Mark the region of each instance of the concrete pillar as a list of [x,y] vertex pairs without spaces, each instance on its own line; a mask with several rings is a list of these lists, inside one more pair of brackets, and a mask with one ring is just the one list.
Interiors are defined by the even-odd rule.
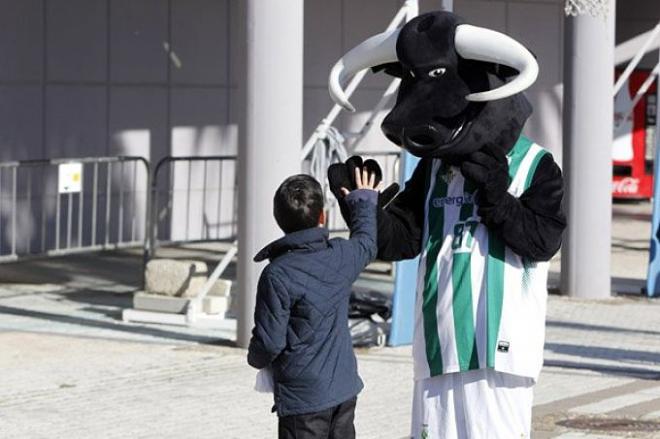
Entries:
[[244,142],[239,149],[238,183],[239,187],[239,258],[238,262],[239,310],[237,333],[237,345],[247,348],[253,325],[253,317],[258,279],[264,264],[256,264],[251,260],[260,248],[282,235],[272,216],[272,201],[275,190],[286,177],[300,172],[300,150],[302,146],[303,36],[303,0],[247,0],[247,41]]
[[611,196],[612,174],[613,108],[613,89],[615,0],[611,0],[608,16],[595,17],[587,14],[565,18],[564,109],[563,158],[566,187],[565,209],[567,214],[568,224],[563,245],[561,271],[562,278],[561,290],[568,295],[584,298],[608,298],[611,294],[610,266],[612,200]]

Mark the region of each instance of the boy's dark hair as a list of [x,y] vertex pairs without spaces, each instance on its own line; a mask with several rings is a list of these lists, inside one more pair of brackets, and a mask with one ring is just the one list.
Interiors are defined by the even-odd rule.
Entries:
[[318,226],[320,217],[323,210],[323,192],[321,186],[313,177],[304,174],[300,174],[289,177],[280,185],[275,194],[274,199],[274,207],[273,212],[277,223],[282,230],[286,233],[290,233],[301,230]]

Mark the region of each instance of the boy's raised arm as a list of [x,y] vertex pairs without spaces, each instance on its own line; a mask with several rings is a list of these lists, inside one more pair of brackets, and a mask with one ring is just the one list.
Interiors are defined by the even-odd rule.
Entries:
[[377,216],[378,192],[374,186],[374,175],[368,176],[365,169],[361,175],[360,169],[356,168],[356,181],[358,189],[349,192],[343,188],[345,198],[350,214],[349,224],[350,236],[348,242],[351,257],[346,257],[347,270],[351,278],[357,277],[367,264],[374,260],[378,251],[377,242]]
[[257,369],[261,369],[271,364],[274,359],[282,352],[286,345],[287,326],[290,312],[289,295],[275,274],[267,269],[262,273],[258,283],[257,297],[254,317],[255,325],[248,349],[248,363]]

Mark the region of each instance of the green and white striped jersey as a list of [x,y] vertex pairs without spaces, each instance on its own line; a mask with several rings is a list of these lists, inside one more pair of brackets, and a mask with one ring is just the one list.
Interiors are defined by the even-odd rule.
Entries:
[[[438,375],[475,369],[492,368],[498,371],[537,379],[542,365],[547,292],[546,286],[548,262],[529,263],[505,246],[501,239],[485,227],[477,214],[475,199],[476,188],[472,182],[464,179],[458,168],[446,166],[440,159],[434,159],[428,181],[425,209],[424,244],[419,265],[413,350],[416,380]],[[507,156],[511,181],[508,192],[517,198],[528,188],[541,158],[549,152],[522,136]]]

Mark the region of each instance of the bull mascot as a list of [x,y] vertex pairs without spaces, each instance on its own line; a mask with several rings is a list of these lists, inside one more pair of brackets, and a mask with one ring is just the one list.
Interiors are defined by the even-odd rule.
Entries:
[[[499,32],[473,26],[450,12],[431,12],[416,17],[401,28],[373,36],[351,50],[335,64],[330,75],[329,91],[334,101],[350,111],[355,111],[342,89],[349,78],[366,67],[402,78],[395,105],[381,124],[387,139],[421,159],[402,192],[395,184],[381,193],[378,223],[379,258],[390,262],[420,256],[416,296],[413,350],[415,376],[411,431],[414,438],[526,438],[530,437],[533,389],[542,365],[545,324],[548,262],[560,247],[565,218],[562,212],[563,182],[561,172],[550,153],[520,134],[532,107],[521,92],[533,84],[539,72],[535,57],[517,41]],[[354,168],[365,167],[380,174],[377,162],[354,156],[345,163],[332,165],[328,171],[331,190],[343,206],[340,187],[354,188]]]

